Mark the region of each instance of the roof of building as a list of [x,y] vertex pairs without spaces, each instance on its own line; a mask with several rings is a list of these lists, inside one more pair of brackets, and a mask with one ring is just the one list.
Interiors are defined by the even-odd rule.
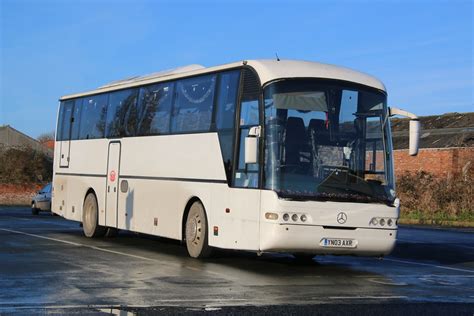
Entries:
[[347,68],[328,64],[307,61],[291,60],[248,60],[217,66],[205,68],[199,65],[191,65],[158,72],[150,75],[138,76],[112,82],[93,90],[81,93],[66,95],[59,99],[63,100],[106,92],[149,84],[202,74],[240,67],[246,65],[251,67],[256,70],[259,75],[262,86],[263,85],[273,80],[284,78],[323,78],[349,81],[372,87],[385,91],[385,87],[383,83],[373,76]]
[[0,128],[0,146],[5,147],[27,147],[31,148],[35,150],[44,152],[51,156],[52,156],[53,150],[44,146],[37,140],[8,125],[2,125]]
[[[448,113],[440,115],[424,116],[419,117],[421,123],[420,148],[437,148],[460,147],[474,147],[474,112],[466,113]],[[409,119],[392,118],[391,121],[394,149],[407,149],[409,142],[408,131],[409,127]]]

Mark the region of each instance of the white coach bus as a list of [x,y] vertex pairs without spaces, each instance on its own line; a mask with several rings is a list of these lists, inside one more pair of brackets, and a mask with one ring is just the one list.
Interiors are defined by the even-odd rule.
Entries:
[[312,62],[283,60],[250,60],[209,68],[193,65],[151,75],[114,82],[92,91],[65,96],[60,99],[55,149],[52,210],[67,219],[82,222],[85,237],[97,237],[119,229],[160,236],[184,241],[191,257],[208,257],[213,248],[236,249],[261,252],[288,252],[298,255],[335,254],[382,256],[391,252],[396,240],[399,208],[394,189],[393,154],[389,116],[397,114],[410,117],[410,154],[417,154],[419,127],[418,118],[409,112],[387,107],[387,94],[383,83],[371,76],[345,68]]

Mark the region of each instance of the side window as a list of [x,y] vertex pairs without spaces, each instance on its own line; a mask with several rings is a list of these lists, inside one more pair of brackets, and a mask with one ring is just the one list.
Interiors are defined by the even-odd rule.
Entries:
[[68,100],[70,101],[65,101],[61,102],[60,108],[60,112],[58,121],[57,138],[58,141],[68,140],[70,139],[71,127],[71,117],[73,109],[74,101],[72,100]]
[[82,108],[83,99],[76,99],[74,102],[74,108],[72,114],[72,119],[71,136],[71,140],[75,140],[79,139],[80,120],[80,116]]
[[106,124],[106,137],[116,137],[135,136],[137,125],[137,109],[136,105],[138,96],[138,89],[129,89],[111,93],[109,96]]
[[233,152],[234,152],[233,148],[234,142],[233,142],[235,127],[235,112],[237,100],[240,74],[240,70],[233,71],[219,74],[219,79],[217,96],[216,121],[216,125],[224,164],[228,183],[231,183]]
[[259,104],[260,86],[258,77],[251,71],[245,68],[243,71],[242,95],[240,103],[239,132],[238,143],[239,141],[239,153],[237,158],[238,160],[234,177],[234,186],[238,187],[253,188],[257,188],[259,180],[259,164],[245,164],[245,138],[248,134],[251,127],[259,125]]
[[235,70],[237,71],[228,72],[220,74],[219,84],[219,88],[217,100],[216,119],[216,126],[218,130],[223,129],[234,128],[235,118],[235,112],[240,74],[240,70]]
[[216,79],[216,75],[208,75],[181,80],[176,83],[176,98],[174,104],[172,118],[172,124],[171,129],[172,133],[200,132],[209,131],[211,124]]
[[83,101],[81,115],[80,126],[79,139],[90,139],[103,138],[105,134],[105,127],[107,107],[107,99],[108,95],[102,94],[103,95],[98,95],[84,98]]
[[60,105],[58,115],[56,133],[56,141],[61,141],[62,139],[62,130],[63,124],[64,110],[64,106],[65,102],[61,100]]
[[138,131],[137,135],[149,135],[168,134],[170,131],[170,121],[172,101],[174,89],[174,83],[166,83],[164,84],[157,84],[140,88],[138,103]]

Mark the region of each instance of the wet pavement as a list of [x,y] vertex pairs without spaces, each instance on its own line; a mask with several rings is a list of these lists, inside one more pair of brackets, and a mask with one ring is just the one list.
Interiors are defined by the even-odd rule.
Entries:
[[409,227],[400,227],[397,246],[392,255],[384,259],[328,256],[317,256],[310,262],[299,262],[290,255],[280,254],[265,254],[261,256],[245,252],[221,251],[211,259],[203,261],[189,258],[184,247],[178,242],[160,238],[123,232],[114,238],[90,239],[84,237],[78,223],[45,213],[33,216],[28,208],[0,206],[0,315],[41,313],[62,314],[128,314],[180,314],[185,313],[242,314],[298,314],[307,313],[328,315],[339,314],[406,314],[419,315],[425,313],[442,315],[451,314],[474,315],[474,229],[433,229]]

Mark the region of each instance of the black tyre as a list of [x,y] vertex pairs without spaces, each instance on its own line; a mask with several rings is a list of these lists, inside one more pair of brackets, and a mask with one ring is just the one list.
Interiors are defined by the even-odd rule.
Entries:
[[190,256],[194,258],[205,258],[209,257],[212,253],[213,248],[209,246],[208,241],[208,227],[206,215],[204,208],[201,202],[198,201],[193,203],[191,207],[186,220],[185,231],[185,237],[187,249]]
[[106,231],[106,227],[100,226],[98,223],[98,205],[96,197],[94,193],[89,193],[86,197],[84,201],[83,210],[83,231],[85,236],[90,238],[101,237],[105,235]]
[[314,254],[302,253],[294,253],[293,255],[295,258],[296,262],[301,263],[312,263],[315,261],[313,260],[315,256]]
[[36,206],[36,203],[34,202],[32,202],[32,206],[31,207],[32,211],[32,215],[37,215],[39,214],[39,210]]
[[105,237],[109,238],[113,238],[117,236],[118,232],[118,229],[117,228],[107,227],[106,230]]

